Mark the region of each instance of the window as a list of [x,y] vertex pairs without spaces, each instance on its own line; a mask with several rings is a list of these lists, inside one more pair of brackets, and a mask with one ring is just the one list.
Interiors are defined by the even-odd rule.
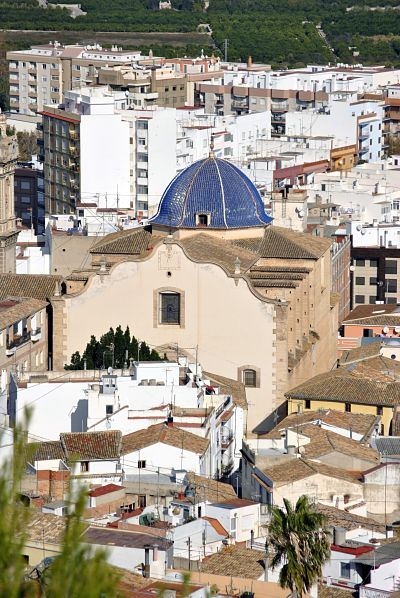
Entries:
[[80,470],[82,473],[87,472],[89,472],[89,462],[87,461],[80,463]]
[[180,324],[180,294],[173,292],[164,292],[160,294],[160,324]]
[[363,295],[355,295],[355,303],[358,304],[364,304],[365,302],[365,296]]
[[351,403],[345,403],[345,412],[349,412],[350,414],[351,410]]
[[306,399],[305,402],[305,409],[311,409],[311,401],[310,399]]
[[390,293],[397,293],[397,280],[395,279],[387,279],[386,282],[386,291]]
[[341,570],[340,573],[341,578],[350,579],[350,563],[348,562],[341,562],[340,565]]
[[141,508],[145,508],[146,506],[146,495],[138,495],[138,507]]
[[146,460],[138,460],[138,469],[145,469],[146,467]]
[[385,263],[385,273],[388,274],[397,274],[397,260],[386,260]]
[[357,284],[355,285],[364,285],[365,283],[365,277],[356,277],[355,283]]
[[145,196],[148,192],[148,186],[146,185],[139,185],[138,184],[137,189],[138,194],[145,194]]
[[21,190],[29,190],[31,189],[31,185],[30,181],[22,181],[21,180],[20,185]]
[[383,407],[378,405],[376,409],[376,414],[379,415],[383,415]]
[[375,296],[369,296],[369,304],[371,304],[371,305],[376,303],[377,297]]
[[147,130],[148,128],[148,123],[147,121],[143,121],[139,120],[137,123],[137,127],[138,129]]
[[355,262],[356,266],[360,266],[363,267],[365,266],[365,259],[356,259]]
[[106,415],[110,415],[113,414],[113,405],[109,405],[111,404],[107,405],[106,406]]
[[246,387],[256,387],[257,379],[256,371],[252,369],[247,369],[243,370],[243,382]]
[[144,138],[138,138],[138,145],[141,146],[145,146],[146,144],[146,139]]
[[377,277],[370,277],[369,282],[370,285],[377,285]]

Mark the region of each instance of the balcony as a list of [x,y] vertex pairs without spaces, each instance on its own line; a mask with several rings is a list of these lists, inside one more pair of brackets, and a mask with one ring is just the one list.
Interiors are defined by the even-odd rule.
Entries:
[[284,112],[288,111],[288,105],[289,104],[281,102],[283,103],[272,103],[271,107],[271,111],[276,112]]
[[36,342],[40,340],[41,340],[42,336],[41,328],[40,327],[31,331],[31,338],[32,342]]
[[13,356],[16,352],[16,347],[11,344],[7,346],[5,353],[7,357],[9,357]]

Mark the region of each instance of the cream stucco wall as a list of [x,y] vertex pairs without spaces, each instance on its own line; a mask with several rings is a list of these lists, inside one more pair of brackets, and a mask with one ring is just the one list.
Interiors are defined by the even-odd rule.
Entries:
[[330,477],[320,474],[316,474],[306,478],[287,484],[282,485],[278,487],[274,487],[273,494],[273,501],[275,505],[283,506],[283,498],[287,499],[294,505],[300,496],[305,495],[318,501],[331,501],[333,494],[341,496],[348,495],[351,502],[356,499],[363,500],[363,485],[359,482],[355,481],[353,483],[344,479],[338,480],[334,480]]
[[[61,336],[55,349],[54,367],[62,368],[76,350],[83,351],[92,334],[98,338],[111,327],[129,325],[131,331],[137,338],[155,346],[172,343],[186,349],[194,356],[197,346],[199,359],[204,369],[237,379],[240,366],[253,366],[260,369],[260,388],[248,389],[249,412],[248,427],[252,428],[275,407],[276,397],[275,373],[276,369],[274,304],[256,297],[250,290],[245,280],[239,277],[236,281],[216,265],[194,263],[188,259],[178,245],[171,244],[158,246],[149,258],[140,262],[124,262],[113,266],[109,274],[92,277],[83,293],[72,296],[65,296],[52,303],[55,309],[55,339],[59,331]],[[158,310],[157,301],[159,289],[179,291],[182,298],[182,325],[159,325],[158,320]]]

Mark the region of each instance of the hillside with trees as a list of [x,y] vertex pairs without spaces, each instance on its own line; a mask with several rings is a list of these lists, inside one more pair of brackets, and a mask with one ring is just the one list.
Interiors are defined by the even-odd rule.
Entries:
[[[269,63],[278,68],[295,67],[310,63],[335,62],[400,65],[400,12],[397,0],[336,0],[329,2],[322,0],[211,0],[206,11],[204,0],[171,0],[171,10],[159,10],[159,0],[82,0],[81,7],[87,14],[73,19],[66,8],[41,8],[36,0],[16,0],[9,2],[2,0],[0,4],[0,20],[3,30],[50,30],[59,32],[82,32],[82,40],[95,39],[96,31],[113,32],[118,43],[118,32],[135,32],[143,34],[157,32],[165,34],[158,46],[160,53],[171,55],[166,49],[170,46],[168,35],[172,32],[188,34],[179,47],[175,47],[172,55],[184,55],[200,49],[201,45],[191,39],[191,32],[196,32],[199,23],[209,23],[212,29],[212,36],[203,36],[207,52],[221,53],[224,39],[228,39],[228,59],[232,61],[246,60],[250,54],[255,61]],[[130,43],[122,45],[146,49],[151,48],[151,41],[137,44],[133,35]],[[63,4],[74,3],[74,0],[66,0]]]

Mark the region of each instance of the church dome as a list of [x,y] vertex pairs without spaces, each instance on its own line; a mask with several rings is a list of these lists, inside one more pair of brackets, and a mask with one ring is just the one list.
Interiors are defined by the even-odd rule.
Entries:
[[267,226],[273,219],[266,215],[261,197],[255,186],[242,171],[229,162],[211,156],[192,164],[174,178],[165,191],[161,199],[156,215],[149,220],[150,224],[179,228],[195,229],[200,228],[223,229],[235,229]]

